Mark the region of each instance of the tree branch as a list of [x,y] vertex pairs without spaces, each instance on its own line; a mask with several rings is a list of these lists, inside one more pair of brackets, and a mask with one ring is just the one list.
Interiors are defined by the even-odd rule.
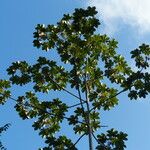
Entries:
[[73,147],[83,138],[86,134],[85,133],[81,135],[72,147]]
[[[28,103],[23,104],[25,103],[21,103],[23,106],[30,107],[43,111],[43,112],[53,116],[55,116],[55,114],[54,114],[42,109],[42,108],[37,107]],[[16,102],[17,103],[18,103],[17,99],[14,98],[10,96],[9,99],[10,99]],[[87,125],[86,124],[86,123],[80,121],[76,121],[79,123]],[[63,118],[68,120],[69,118],[70,117],[66,117],[64,116]],[[4,94],[0,93],[0,94],[4,96]]]
[[[79,103],[72,105],[67,107],[67,108],[71,108],[81,105],[81,103]],[[85,104],[85,102],[82,103]]]
[[85,82],[85,88],[86,86],[85,91],[86,102],[87,108],[87,125],[88,129],[89,143],[89,150],[93,150],[93,146],[92,135],[92,131],[90,119],[90,114],[89,99],[89,89],[87,83],[87,75],[85,71],[85,80],[84,78]]
[[80,90],[79,85],[79,78],[77,74],[77,70],[76,61],[74,59],[74,66],[75,72],[75,76],[77,83],[77,89],[79,97],[80,103],[82,110],[83,115],[85,120],[86,120],[86,116],[84,108],[82,99]]
[[49,77],[51,81],[61,89],[65,91],[67,93],[80,100],[84,102],[85,102],[85,100],[81,98],[79,98],[79,97],[68,90],[62,87],[50,77]]
[[98,140],[96,136],[95,136],[93,132],[92,131],[92,135],[97,142],[99,144],[103,146],[105,148],[102,150],[107,150],[107,146],[106,146]]
[[[124,89],[112,96],[106,99],[105,100],[105,101],[109,100],[113,98],[126,91],[127,91],[127,87],[126,89]],[[95,109],[96,109],[96,106],[92,108],[91,107],[90,112]]]

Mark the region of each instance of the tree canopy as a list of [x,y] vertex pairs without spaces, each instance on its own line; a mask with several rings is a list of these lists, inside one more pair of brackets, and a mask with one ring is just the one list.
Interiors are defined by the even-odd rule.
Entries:
[[[21,61],[13,62],[11,66],[7,69],[7,72],[10,77],[8,80],[0,79],[0,103],[4,104],[8,98],[16,101],[15,108],[21,118],[25,120],[34,118],[36,120],[32,125],[34,130],[38,130],[40,136],[44,138],[46,145],[42,150],[48,150],[53,149],[57,150],[72,149],[77,149],[77,145],[81,138],[88,135],[89,149],[92,150],[95,148],[99,150],[122,150],[126,147],[125,142],[127,139],[127,134],[122,132],[117,131],[113,128],[106,131],[106,133],[97,133],[103,126],[100,120],[100,110],[109,110],[119,103],[118,95],[124,92],[126,92],[130,100],[141,98],[145,98],[150,92],[150,73],[146,71],[149,67],[150,53],[150,49],[149,45],[143,44],[131,52],[131,59],[135,60],[135,65],[138,69],[135,71],[131,68],[123,56],[117,53],[117,46],[118,42],[114,39],[109,38],[108,36],[97,33],[96,30],[100,24],[99,20],[96,17],[97,12],[95,7],[89,7],[86,9],[75,9],[74,14],[65,14],[61,20],[55,25],[43,25],[39,24],[35,27],[33,46],[48,53],[52,49],[57,52],[61,61],[61,66],[57,62],[53,60],[52,56],[48,58],[40,56],[35,64],[30,64],[25,61]],[[79,102],[71,106],[66,103],[58,96],[57,98],[44,101],[38,97],[38,93],[48,93],[52,90],[65,92],[69,95],[76,98]],[[14,99],[9,88],[14,85],[23,86],[27,84],[32,84],[32,91],[26,91],[25,95],[21,95],[16,99]],[[59,133],[61,130],[61,123],[65,120],[67,120],[66,128],[70,125],[75,134],[79,135],[77,141]],[[93,147],[93,139],[97,140],[97,145]],[[71,92],[70,89],[74,89],[78,93],[77,95]]]

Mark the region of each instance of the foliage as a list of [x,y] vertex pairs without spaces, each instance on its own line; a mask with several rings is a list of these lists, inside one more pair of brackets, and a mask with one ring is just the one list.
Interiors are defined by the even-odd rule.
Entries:
[[5,103],[6,99],[10,97],[10,91],[7,89],[10,88],[10,82],[6,80],[0,80],[0,94],[1,92],[0,99],[0,104],[4,105],[3,104]]
[[[131,58],[135,60],[135,64],[138,68],[138,71],[133,71],[128,64],[124,57],[116,52],[117,46],[117,41],[108,37],[108,36],[95,33],[96,29],[100,24],[99,20],[95,17],[97,13],[95,7],[89,7],[86,9],[75,9],[75,12],[71,16],[70,14],[64,15],[62,19],[56,25],[47,25],[47,26],[38,24],[34,33],[34,39],[33,43],[35,47],[40,48],[44,51],[48,52],[50,49],[54,49],[60,57],[62,63],[59,66],[51,57],[48,59],[44,57],[39,57],[36,64],[31,65],[24,61],[15,62],[7,69],[8,75],[10,75],[9,81],[0,80],[1,102],[3,104],[7,98],[10,98],[10,91],[6,89],[15,84],[21,86],[32,83],[33,87],[33,91],[27,91],[24,96],[19,96],[15,108],[22,119],[26,119],[35,118],[36,120],[33,124],[34,129],[39,131],[39,135],[45,138],[45,143],[48,145],[42,150],[48,150],[53,149],[57,150],[70,149],[77,149],[76,145],[83,136],[89,136],[89,149],[93,150],[92,140],[94,136],[98,143],[96,149],[107,150],[122,150],[126,147],[125,142],[127,139],[127,134],[110,129],[105,133],[107,134],[101,133],[95,137],[95,131],[99,130],[102,126],[100,119],[100,110],[109,110],[118,104],[118,95],[124,92],[128,92],[128,97],[131,99],[145,98],[150,92],[150,74],[145,70],[149,67],[150,49],[149,45],[143,44],[137,49],[131,51]],[[76,97],[80,103],[70,106],[59,98],[46,101],[41,101],[36,94],[40,93],[49,93],[50,90],[66,92],[72,96]],[[80,135],[79,138],[76,142],[63,135],[58,136],[59,131],[61,131],[61,124],[65,118],[68,122],[68,125],[72,126],[74,133]],[[70,87],[78,92],[78,96],[69,91]],[[69,113],[71,109],[74,109],[74,113]],[[69,67],[65,67],[65,64],[69,64]]]
[[[1,135],[1,134],[9,128],[10,124],[5,124],[4,126],[0,127],[0,137]],[[1,140],[0,143],[0,148],[1,150],[5,150],[7,149],[3,146]]]
[[124,141],[125,140],[127,140],[127,134],[125,134],[122,132],[118,133],[118,131],[116,131],[113,129],[110,130],[109,131],[108,129],[107,134],[102,134],[97,136],[97,137],[100,142],[100,144],[95,148],[98,150],[122,150],[126,147]]

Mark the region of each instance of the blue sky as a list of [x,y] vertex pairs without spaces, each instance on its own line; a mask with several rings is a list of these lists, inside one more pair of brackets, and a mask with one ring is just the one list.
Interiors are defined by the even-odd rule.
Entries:
[[[0,52],[1,50],[0,67],[0,78],[7,78],[6,69],[13,61],[24,60],[33,63],[38,56],[48,56],[48,54],[36,49],[32,46],[34,27],[38,24],[54,24],[62,17],[64,13],[72,13],[76,7],[85,7],[89,5],[96,5],[99,12],[100,13],[96,16],[101,19],[102,24],[97,32],[106,33],[115,38],[119,43],[118,52],[125,56],[132,67],[133,64],[128,53],[133,49],[137,48],[142,42],[149,44],[150,40],[150,2],[147,0],[138,1],[140,0],[91,0],[80,1],[78,0],[45,0],[44,1],[38,0],[28,0],[24,1],[16,0],[1,0],[0,5],[0,15],[1,21],[0,25],[1,33]],[[128,133],[127,150],[150,150],[150,144],[149,139],[150,135],[150,104],[149,97],[138,101],[130,101],[125,94],[119,95],[120,101],[119,105],[108,112],[102,112],[101,120],[103,124],[121,131]],[[0,106],[0,113],[1,117],[0,121],[0,125],[10,122],[12,125],[2,138],[4,144],[8,150],[35,150],[44,144],[37,132],[34,132],[31,126],[31,121],[22,121],[13,109],[14,103],[10,99],[4,106]],[[16,97],[24,91],[26,87],[22,89],[15,87],[13,90],[13,97]],[[82,140],[79,149],[87,149],[85,142]]]

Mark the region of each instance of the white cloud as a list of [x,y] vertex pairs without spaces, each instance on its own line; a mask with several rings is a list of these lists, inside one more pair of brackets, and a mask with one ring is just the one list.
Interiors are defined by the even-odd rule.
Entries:
[[150,0],[88,0],[87,5],[93,6],[97,6],[96,7],[99,12],[99,14],[98,15],[105,25],[105,31],[108,33],[112,33],[119,29],[122,24],[122,23],[128,25],[133,29],[139,33],[141,34],[150,33]]

